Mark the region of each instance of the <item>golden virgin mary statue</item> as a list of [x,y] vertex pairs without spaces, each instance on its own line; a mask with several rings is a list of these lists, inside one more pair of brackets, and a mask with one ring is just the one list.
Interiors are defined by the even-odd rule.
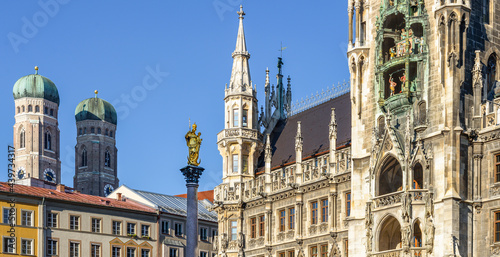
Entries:
[[198,135],[196,135],[196,131],[197,125],[193,123],[191,131],[190,129],[185,136],[186,143],[189,149],[188,161],[188,165],[198,166],[201,162],[202,161],[198,162],[200,146],[202,141],[201,136],[201,132],[198,132]]

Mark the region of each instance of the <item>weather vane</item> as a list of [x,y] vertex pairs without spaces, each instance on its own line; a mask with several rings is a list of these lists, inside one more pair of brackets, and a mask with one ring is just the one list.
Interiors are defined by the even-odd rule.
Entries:
[[189,130],[185,136],[186,143],[188,147],[189,151],[188,160],[188,165],[197,166],[201,163],[201,158],[199,162],[198,160],[199,156],[199,152],[202,140],[201,137],[201,131],[196,134],[196,130],[197,126],[196,123],[194,123],[191,130]]

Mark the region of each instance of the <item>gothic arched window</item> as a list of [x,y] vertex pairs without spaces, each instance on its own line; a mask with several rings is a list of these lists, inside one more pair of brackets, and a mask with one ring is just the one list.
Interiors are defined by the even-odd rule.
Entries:
[[242,118],[242,127],[248,127],[248,111],[247,109],[243,109]]
[[486,76],[486,80],[487,92],[486,90],[487,98],[488,100],[492,100],[494,95],[494,88],[497,77],[497,71],[496,66],[497,62],[497,58],[495,54],[492,54],[489,58],[487,64]]
[[25,132],[23,128],[20,133],[20,138],[19,136],[20,142],[20,148],[25,148]]
[[23,104],[22,108],[22,112],[25,112],[25,106]]
[[45,144],[44,148],[47,150],[52,150],[52,144],[51,135],[49,131],[48,131],[46,132],[45,133]]
[[81,155],[81,165],[79,166],[83,167],[87,166],[87,152],[85,148],[84,148]]
[[110,154],[108,150],[107,149],[105,153],[105,157],[104,161],[105,167],[111,167],[111,161]]
[[35,113],[39,113],[40,112],[40,108],[37,104],[35,107]]
[[97,134],[101,134],[101,129],[100,126],[97,130]]
[[33,111],[32,106],[33,105],[28,105],[28,112],[32,112]]
[[234,110],[233,108],[233,127],[238,127],[239,125],[239,109],[235,108]]
[[379,174],[378,183],[378,195],[383,195],[403,190],[402,189],[402,169],[400,164],[397,159],[393,158],[394,157],[389,157],[384,163]]
[[17,113],[20,113],[20,107],[17,107]]
[[412,188],[415,189],[422,189],[423,187],[423,169],[421,164],[419,163],[418,163],[414,166],[413,171],[413,175]]

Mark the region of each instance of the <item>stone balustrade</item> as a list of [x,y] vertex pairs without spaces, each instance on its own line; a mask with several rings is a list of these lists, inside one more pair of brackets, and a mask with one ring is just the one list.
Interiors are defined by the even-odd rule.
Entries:
[[376,257],[398,257],[402,256],[402,249],[394,249],[392,250],[382,251],[377,253],[373,253],[371,256]]
[[254,140],[261,140],[262,142],[262,135],[256,130],[244,128],[231,128],[229,129],[225,129],[217,134],[217,142],[218,142],[224,139],[242,137]]
[[395,205],[396,204],[401,203],[401,196],[403,192],[404,191],[399,191],[395,192],[376,197],[375,197],[373,201],[375,204],[375,208],[377,208]]

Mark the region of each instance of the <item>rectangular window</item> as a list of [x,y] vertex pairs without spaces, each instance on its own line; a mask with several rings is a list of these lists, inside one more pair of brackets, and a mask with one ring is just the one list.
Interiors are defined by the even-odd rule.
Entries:
[[323,257],[327,257],[328,255],[328,245],[326,244],[322,245],[320,247],[320,256]]
[[277,255],[280,257],[286,257],[286,253],[284,252],[282,252]]
[[248,156],[246,155],[242,155],[242,173],[247,174],[248,172]]
[[239,125],[239,111],[238,109],[234,109],[233,112],[233,127],[238,127]]
[[495,242],[500,242],[500,211],[494,213],[494,236]]
[[293,207],[288,209],[290,210],[289,211],[288,215],[289,215],[288,217],[289,229],[292,230],[295,228],[295,208]]
[[318,250],[317,246],[312,246],[310,249],[310,256],[313,257],[318,257]]
[[265,217],[266,216],[263,215],[259,216],[259,235],[260,237],[264,236],[265,226]]
[[247,109],[243,109],[242,122],[242,127],[248,127],[248,111]]
[[80,255],[80,243],[76,242],[70,242],[70,257],[79,257]]
[[101,245],[97,244],[91,244],[91,257],[101,257]]
[[201,228],[200,229],[200,240],[205,241],[209,240],[208,239],[208,229],[203,227]]
[[212,238],[216,238],[214,237],[218,235],[218,231],[216,229],[212,229]]
[[150,250],[148,249],[141,249],[141,257],[150,257]]
[[136,249],[136,248],[127,247],[127,257],[135,257]]
[[200,257],[208,257],[208,253],[206,252],[201,251],[200,253]]
[[321,222],[328,222],[328,199],[323,199],[325,200],[321,200],[321,211],[322,213],[321,218]]
[[3,223],[6,224],[15,224],[16,209],[14,208],[3,208]]
[[178,249],[176,248],[170,248],[170,257],[178,257]]
[[119,221],[113,221],[112,224],[112,231],[114,235],[121,235],[121,222]]
[[79,230],[79,223],[80,217],[78,216],[70,215],[70,229],[75,230]]
[[237,154],[233,154],[232,157],[233,169],[233,173],[237,173],[238,171],[239,162],[238,161],[238,156]]
[[27,239],[22,239],[21,242],[21,254],[30,255],[34,254],[33,253],[33,240]]
[[121,257],[121,247],[113,246],[112,247],[112,257]]
[[236,241],[237,239],[237,221],[231,221],[231,239],[232,241]]
[[150,226],[148,225],[141,225],[141,236],[144,237],[149,237],[150,233],[149,234]]
[[134,223],[127,223],[127,235],[136,235],[135,226],[137,225]]
[[33,253],[33,240],[29,239],[22,239],[21,242],[21,254],[28,255],[32,255]]
[[3,240],[3,252],[6,253],[16,253],[15,248],[16,250],[16,238],[8,237],[4,237]]
[[349,192],[345,194],[346,202],[346,217],[349,217],[350,216],[351,206],[351,193]]
[[496,162],[495,169],[495,182],[500,182],[500,154],[496,154],[498,155],[495,155],[495,164]]
[[256,238],[256,218],[254,217],[255,218],[251,218],[250,222],[250,226],[251,238]]
[[161,222],[161,233],[167,235],[169,234],[169,221],[163,220]]
[[101,219],[96,218],[92,218],[92,232],[96,233],[100,233],[101,231]]
[[318,222],[318,202],[316,201],[311,203],[311,224],[317,224]]
[[293,250],[289,251],[288,250],[288,254],[287,257],[295,257],[295,251]]
[[57,255],[58,253],[58,241],[56,240],[51,239],[47,239],[47,255],[51,256],[52,255]]
[[21,221],[21,225],[26,226],[33,226],[32,221],[32,217],[33,213],[32,211],[28,211],[22,210],[21,212],[21,216],[22,220]]
[[182,224],[180,223],[175,223],[175,235],[178,236],[182,236],[183,234],[182,228]]
[[279,223],[279,231],[281,232],[285,231],[285,227],[286,212],[285,210],[281,210],[280,212]]
[[58,214],[56,213],[47,213],[47,226],[49,227],[56,228],[57,226],[57,222]]

